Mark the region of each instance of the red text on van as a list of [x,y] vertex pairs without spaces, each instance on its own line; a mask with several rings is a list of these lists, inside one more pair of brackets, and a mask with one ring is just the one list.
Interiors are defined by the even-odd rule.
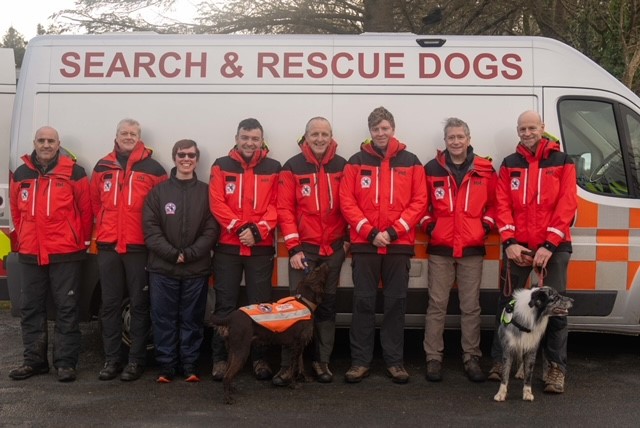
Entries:
[[321,79],[330,74],[334,77],[341,79],[345,79],[358,76],[367,79],[372,79],[381,77],[389,79],[406,77],[403,71],[404,64],[404,53],[375,53],[368,55],[364,53],[353,54],[348,52],[338,52],[329,57],[323,52],[313,52],[306,54],[302,52],[288,52],[281,54],[270,52],[259,52],[257,59],[257,77],[290,78],[303,78],[307,77]]
[[117,52],[110,58],[105,58],[105,52],[87,52],[83,53],[73,52],[66,52],[61,56],[61,61],[64,67],[59,69],[62,76],[68,78],[82,77],[86,78],[137,77],[148,77],[153,78],[160,76],[167,78],[200,76],[202,78],[206,77],[207,59],[207,52],[201,52],[198,59],[197,55],[189,52],[183,55],[176,52],[167,52],[159,56],[151,52],[137,52],[127,55],[122,52]]
[[443,74],[452,79],[463,79],[470,75],[483,79],[494,79],[500,76],[509,80],[516,80],[522,77],[523,71],[520,64],[522,60],[520,56],[513,53],[505,54],[499,60],[493,53],[481,53],[471,57],[463,53],[452,53],[444,57],[438,55],[433,53],[421,53],[419,56],[419,77],[423,79],[436,78],[442,77]]

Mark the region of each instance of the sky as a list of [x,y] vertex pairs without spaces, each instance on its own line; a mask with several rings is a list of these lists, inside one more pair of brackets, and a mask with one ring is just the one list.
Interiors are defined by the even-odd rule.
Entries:
[[[75,0],[0,0],[0,43],[2,37],[6,34],[7,30],[12,26],[28,41],[36,35],[37,24],[42,24],[46,29],[53,21],[48,19],[50,15],[61,10],[74,8],[75,4]],[[180,13],[172,17],[183,19],[187,19],[195,13],[195,5],[200,0],[178,0]]]

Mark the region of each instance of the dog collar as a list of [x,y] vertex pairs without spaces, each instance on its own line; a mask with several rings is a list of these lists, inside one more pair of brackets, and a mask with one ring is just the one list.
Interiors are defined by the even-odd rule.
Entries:
[[506,325],[511,324],[516,327],[523,332],[530,333],[531,331],[530,329],[524,326],[513,319],[513,314],[516,302],[514,298],[504,307],[501,317],[501,323],[506,326]]

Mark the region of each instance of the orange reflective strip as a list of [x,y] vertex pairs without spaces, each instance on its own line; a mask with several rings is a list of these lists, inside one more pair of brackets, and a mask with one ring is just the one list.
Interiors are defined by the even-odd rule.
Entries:
[[636,208],[632,208],[630,209],[629,210],[629,227],[632,228],[640,228],[640,209]]
[[595,261],[575,261],[573,260],[569,262],[568,269],[568,288],[574,290],[596,290],[596,270],[597,266]]
[[640,262],[628,262],[627,275],[627,290],[630,290],[635,277],[638,273],[638,271],[640,267]]
[[619,230],[604,229],[596,231],[596,240],[597,244],[596,251],[596,260],[601,261],[622,261],[627,262],[629,258],[629,234],[628,230]]
[[598,226],[598,205],[592,202],[583,199],[578,196],[578,211],[576,219],[575,227],[584,227],[593,228]]

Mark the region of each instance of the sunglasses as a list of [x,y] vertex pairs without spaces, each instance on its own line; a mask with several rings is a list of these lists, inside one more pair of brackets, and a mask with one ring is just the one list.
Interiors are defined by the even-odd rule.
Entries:
[[196,153],[191,153],[179,152],[175,154],[177,155],[177,157],[182,159],[186,157],[190,158],[188,159],[192,159],[196,158]]

